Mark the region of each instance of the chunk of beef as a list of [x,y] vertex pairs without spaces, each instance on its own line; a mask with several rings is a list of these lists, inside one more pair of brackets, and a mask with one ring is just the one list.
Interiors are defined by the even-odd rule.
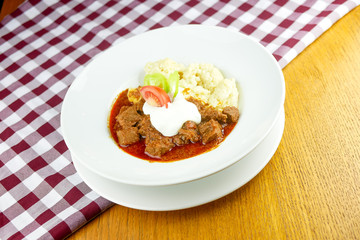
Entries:
[[142,119],[138,124],[137,126],[139,130],[139,132],[142,136],[146,136],[146,133],[150,131],[151,129],[152,128],[153,128],[151,124],[150,117],[149,115],[144,115],[143,114]]
[[207,107],[202,113],[202,119],[203,121],[207,121],[211,119],[213,119],[224,123],[228,120],[227,119],[226,115],[223,114],[214,108],[210,107]]
[[223,114],[227,115],[227,122],[229,123],[236,122],[238,121],[240,116],[240,112],[239,112],[238,108],[237,108],[233,106],[228,106],[224,108],[222,112]]
[[122,128],[126,128],[135,126],[138,122],[142,120],[142,116],[138,113],[135,106],[134,105],[132,106],[123,106],[120,110],[119,114],[116,117],[116,119]]
[[134,103],[134,105],[138,113],[143,114],[143,106],[145,102],[146,101],[142,98],[136,103]]
[[173,137],[173,142],[177,145],[179,146],[190,143],[191,142],[196,142],[200,141],[201,138],[197,130],[197,126],[195,122],[189,121],[188,121],[184,123],[183,127],[179,130],[178,134]]
[[146,153],[151,156],[154,157],[158,158],[168,152],[175,146],[173,142],[172,143],[172,138],[168,137],[162,137],[162,138],[155,140],[151,141],[146,145],[145,152]]
[[150,119],[149,115],[144,115],[142,120],[138,123],[139,132],[144,138],[145,136],[145,153],[153,157],[159,158],[160,157],[172,149],[175,145],[170,137],[165,137],[151,125]]
[[206,122],[202,122],[199,126],[199,131],[202,138],[202,143],[205,144],[209,142],[219,138],[223,136],[221,125],[216,120],[212,119]]
[[140,135],[144,137],[145,139],[145,144],[147,144],[152,141],[160,139],[162,136],[162,134],[153,127],[151,123],[149,115],[143,115],[143,117],[141,121],[139,123],[137,127],[138,127]]
[[149,128],[147,132],[146,132],[144,136],[145,138],[145,143],[146,145],[153,141],[155,141],[159,140],[164,137],[160,132],[155,129],[156,128],[150,127],[152,128]]
[[119,115],[120,114],[121,114],[129,108],[132,106],[122,106],[120,109],[119,113],[116,117],[116,120]]
[[186,129],[197,129],[197,124],[195,122],[191,121],[186,121],[184,124],[183,128]]
[[197,130],[192,129],[186,130],[188,129],[180,129],[178,134],[173,137],[173,140],[175,144],[179,146],[191,143],[191,142],[193,143],[198,142],[201,138]]
[[208,121],[211,119],[213,119],[223,123],[226,123],[227,121],[227,116],[218,110],[208,104],[204,103],[203,103],[199,100],[191,97],[188,99],[187,100],[193,103],[197,106],[198,110],[201,115],[202,119],[202,121]]
[[121,130],[121,128],[120,124],[116,121],[113,127],[113,129],[116,133],[118,130]]
[[138,132],[138,128],[136,127],[130,127],[125,129],[119,130],[116,132],[117,134],[119,144],[123,146],[125,145],[129,145],[137,142],[140,140],[140,136]]

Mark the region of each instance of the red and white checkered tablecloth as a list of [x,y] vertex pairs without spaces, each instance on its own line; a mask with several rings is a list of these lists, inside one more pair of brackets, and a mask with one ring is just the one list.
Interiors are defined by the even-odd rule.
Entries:
[[283,67],[339,19],[360,3],[359,0],[318,1],[310,0],[287,1],[283,0],[240,1],[224,0],[183,1],[161,0],[114,1],[108,0],[28,0],[12,14],[4,19],[0,24],[0,194],[0,239],[62,239],[112,204],[95,193],[83,182],[73,167],[69,151],[63,140],[60,128],[60,111],[63,100],[69,86],[90,59],[107,48],[130,37],[159,27],[193,23],[209,25],[216,25],[237,30],[253,37],[266,47],[275,57]]

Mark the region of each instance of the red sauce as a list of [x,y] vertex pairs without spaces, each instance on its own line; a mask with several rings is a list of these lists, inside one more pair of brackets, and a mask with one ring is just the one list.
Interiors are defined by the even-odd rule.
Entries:
[[196,156],[211,150],[217,147],[230,133],[233,129],[235,127],[236,123],[227,124],[223,129],[224,134],[223,138],[204,144],[200,142],[187,144],[182,146],[176,146],[169,152],[163,155],[160,159],[151,157],[145,153],[145,139],[141,139],[141,141],[125,147],[118,144],[117,134],[114,129],[116,122],[116,118],[122,106],[129,106],[133,104],[128,100],[127,95],[127,90],[121,92],[115,101],[111,110],[108,123],[110,132],[112,137],[116,143],[122,150],[131,155],[145,160],[165,162],[166,161],[175,161],[184,159]]

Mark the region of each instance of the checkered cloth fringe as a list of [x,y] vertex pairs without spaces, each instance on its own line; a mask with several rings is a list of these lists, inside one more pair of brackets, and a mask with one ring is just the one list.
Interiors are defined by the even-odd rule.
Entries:
[[359,4],[359,0],[318,1],[308,0],[293,1],[277,0],[248,1],[228,0],[181,1],[161,0],[114,1],[106,0],[28,0],[12,14],[4,19],[0,24],[0,197],[0,239],[62,239],[112,204],[95,193],[83,182],[73,167],[69,151],[64,142],[60,129],[60,111],[62,102],[69,86],[90,59],[107,48],[130,37],[157,28],[185,24],[193,24],[216,25],[240,31],[256,39],[269,50],[283,67],[339,19]]

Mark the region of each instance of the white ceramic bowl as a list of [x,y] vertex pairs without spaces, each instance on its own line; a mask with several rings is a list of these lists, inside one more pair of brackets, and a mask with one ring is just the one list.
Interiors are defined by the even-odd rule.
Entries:
[[[282,109],[285,97],[285,87],[282,71],[274,57],[261,45],[243,34],[219,27],[195,25],[182,26],[163,28],[150,31],[131,38],[106,50],[87,65],[84,70],[74,81],[68,91],[62,106],[61,123],[62,132],[66,143],[71,153],[84,165],[101,176],[118,182],[135,185],[152,186],[168,185],[187,182],[211,175],[237,162],[257,146],[269,132],[274,124],[277,116]],[[241,93],[241,116],[236,126],[227,138],[214,150],[189,159],[166,163],[150,162],[131,156],[120,149],[111,138],[107,125],[107,119],[114,100],[119,93],[127,88],[139,86],[144,75],[143,68],[147,62],[162,59],[167,57],[180,63],[187,64],[196,62],[211,63],[223,71],[226,77],[232,77],[236,79]]]

